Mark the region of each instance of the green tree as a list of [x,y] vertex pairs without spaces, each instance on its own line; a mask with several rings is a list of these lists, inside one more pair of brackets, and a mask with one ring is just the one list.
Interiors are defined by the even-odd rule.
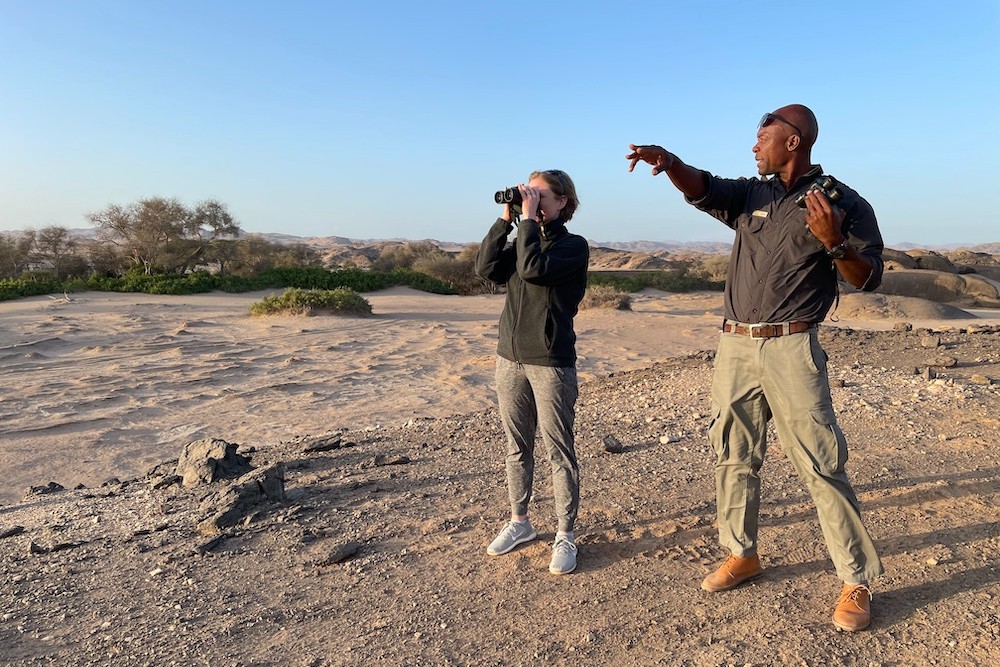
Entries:
[[46,263],[50,266],[55,278],[59,280],[74,276],[79,277],[84,276],[88,271],[89,267],[85,258],[80,254],[78,241],[72,237],[66,228],[59,226],[48,226],[38,231],[35,236],[35,260],[41,263]]
[[126,206],[112,204],[101,211],[89,214],[88,218],[98,228],[100,237],[120,248],[133,266],[141,267],[146,274],[158,271],[181,273],[191,268],[210,245],[219,238],[238,235],[240,231],[237,223],[223,204],[215,200],[202,201],[193,209],[187,208],[175,198],[156,197],[142,200]]
[[0,278],[18,278],[30,268],[35,244],[36,233],[31,229],[18,234],[0,235]]
[[466,245],[457,255],[441,251],[429,253],[414,260],[411,269],[446,282],[459,292],[465,294],[485,292],[486,282],[474,274],[474,263],[478,248],[478,244]]
[[271,242],[259,235],[250,235],[239,240],[237,256],[233,260],[233,272],[238,275],[246,276],[258,274],[275,266],[275,258],[279,251],[279,244]]
[[88,239],[81,244],[92,273],[102,276],[119,276],[126,272],[131,263],[118,246],[98,239]]

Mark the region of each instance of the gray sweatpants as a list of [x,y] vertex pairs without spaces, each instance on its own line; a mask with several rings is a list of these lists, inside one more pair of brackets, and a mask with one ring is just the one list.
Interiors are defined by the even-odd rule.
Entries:
[[760,497],[760,469],[765,458],[767,422],[773,417],[783,451],[812,495],[826,544],[839,577],[848,584],[867,583],[883,572],[881,561],[861,518],[859,503],[845,471],[848,454],[846,439],[835,419],[829,387],[825,354],[814,330],[770,339],[755,339],[732,333],[723,333],[719,343],[712,389],[713,418],[708,435],[717,455],[716,480],[719,541],[737,557],[756,554]]
[[579,502],[579,469],[575,453],[573,433],[578,386],[576,367],[552,367],[520,364],[498,356],[495,375],[500,414],[507,438],[506,473],[512,515],[526,515],[532,491],[536,431],[540,432],[542,441],[548,452],[552,472],[553,486],[559,531],[572,532],[577,515]]

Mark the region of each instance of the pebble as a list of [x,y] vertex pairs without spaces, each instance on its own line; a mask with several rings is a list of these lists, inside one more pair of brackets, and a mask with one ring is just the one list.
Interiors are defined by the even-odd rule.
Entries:
[[607,435],[602,440],[604,450],[610,453],[620,453],[624,451],[624,446],[616,436],[612,435]]
[[939,336],[925,336],[921,338],[920,344],[924,348],[930,349],[940,346],[941,341]]

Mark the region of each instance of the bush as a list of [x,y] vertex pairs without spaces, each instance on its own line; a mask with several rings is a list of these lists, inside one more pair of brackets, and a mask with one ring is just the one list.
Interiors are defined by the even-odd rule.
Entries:
[[220,279],[206,272],[196,272],[184,274],[146,274],[140,270],[133,269],[120,277],[110,277],[93,274],[88,278],[86,284],[87,288],[97,291],[133,292],[152,294],[166,294],[175,295],[201,293],[219,289]]
[[228,275],[219,281],[219,288],[232,292],[252,291],[260,289],[290,287],[305,289],[315,289],[330,290],[338,288],[346,288],[356,292],[370,292],[400,285],[404,285],[423,291],[440,294],[455,294],[456,290],[445,282],[409,269],[399,269],[389,272],[368,271],[357,269],[347,269],[329,270],[321,268],[273,268],[251,278],[239,278]]
[[670,292],[688,292],[704,290],[715,291],[720,291],[724,289],[724,281],[709,280],[705,278],[692,275],[682,270],[668,271],[605,272],[589,272],[588,285],[607,285],[624,292],[637,292],[647,288],[652,288]]
[[62,283],[51,278],[27,279],[6,279],[0,280],[0,301],[32,296],[62,292]]
[[703,278],[709,281],[720,282],[724,282],[727,276],[729,261],[729,255],[711,255],[704,258],[699,262],[694,263],[689,270],[690,274],[697,278]]
[[397,269],[390,272],[367,271],[358,269],[329,270],[322,268],[272,268],[252,276],[221,275],[200,271],[181,274],[147,274],[141,269],[132,269],[118,277],[93,273],[86,279],[57,280],[50,276],[28,274],[19,279],[0,280],[0,301],[36,295],[87,290],[110,292],[130,292],[172,295],[203,293],[218,290],[235,293],[278,288],[296,288],[310,290],[333,290],[341,287],[356,292],[372,292],[400,285],[435,294],[458,294],[457,288],[443,280],[409,269]]
[[484,280],[475,275],[475,259],[479,244],[469,245],[456,255],[445,253],[418,258],[413,262],[412,269],[420,273],[439,279],[455,289],[461,294],[478,294],[483,292]]
[[352,290],[345,288],[337,288],[330,290],[289,288],[279,295],[268,296],[250,306],[250,314],[257,316],[275,314],[304,315],[310,316],[322,313],[365,316],[372,314],[372,307],[365,298]]
[[632,297],[628,294],[608,285],[591,285],[587,289],[580,305],[580,309],[599,308],[613,308],[619,310],[631,310],[631,305]]
[[408,242],[384,247],[377,258],[372,263],[372,268],[378,271],[389,272],[399,269],[407,269],[414,268],[416,262],[420,260],[438,258],[449,255],[430,241],[421,241],[419,242]]

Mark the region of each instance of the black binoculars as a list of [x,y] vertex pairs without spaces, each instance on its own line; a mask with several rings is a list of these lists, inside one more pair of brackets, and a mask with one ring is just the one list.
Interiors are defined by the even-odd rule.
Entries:
[[799,207],[806,208],[806,196],[809,191],[818,190],[822,192],[827,196],[831,203],[837,203],[843,196],[843,192],[837,187],[838,183],[834,177],[827,175],[823,175],[818,178],[801,194],[794,200]]
[[521,192],[517,186],[513,186],[497,191],[494,196],[496,204],[509,204],[513,206],[519,206],[522,202]]

